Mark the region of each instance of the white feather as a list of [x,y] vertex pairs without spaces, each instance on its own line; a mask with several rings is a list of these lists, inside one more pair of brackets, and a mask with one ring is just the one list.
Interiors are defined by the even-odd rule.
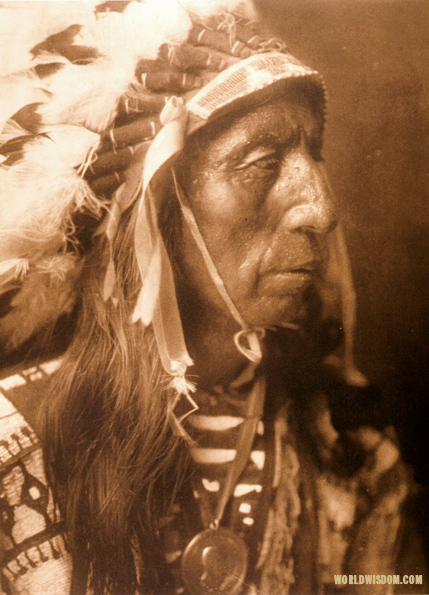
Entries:
[[[18,138],[16,137],[28,136],[32,136],[30,132],[22,127],[22,126],[13,120],[8,120],[4,125],[0,133],[0,145],[4,144],[11,140]],[[5,160],[8,157],[4,156]]]
[[120,55],[122,60],[127,55],[136,58],[155,59],[160,46],[167,41],[174,43],[179,43],[185,40],[192,25],[190,18],[178,0],[149,0],[145,2],[131,2],[123,13],[109,13],[97,19],[93,32],[98,47],[104,54],[109,56],[113,59]]
[[181,0],[182,5],[194,16],[201,19],[205,19],[223,12],[234,12],[252,19],[255,15],[255,10],[251,1],[249,0]]
[[18,280],[22,277],[25,277],[29,267],[29,263],[27,259],[15,258],[1,262],[0,263],[0,291],[2,291],[3,286],[8,284],[12,281]]
[[42,137],[36,152],[32,153],[31,145],[27,152],[28,157],[34,161],[43,162],[47,152],[51,158],[51,152],[54,148],[54,159],[53,166],[72,168],[78,166],[85,160],[86,156],[91,149],[97,146],[100,140],[99,135],[88,130],[82,126],[68,125],[56,126],[51,129],[48,127],[44,127],[40,130],[47,139]]
[[2,130],[5,122],[15,114],[19,110],[26,105],[38,102],[43,102],[47,100],[47,95],[40,87],[40,80],[33,77],[27,75],[23,76],[13,76],[0,79],[1,94],[0,95],[0,130]]
[[83,162],[88,152],[98,144],[99,136],[81,127],[69,126],[61,126],[49,131],[27,143],[23,157],[11,167],[0,166],[0,231],[2,238],[0,246],[0,260],[19,258],[30,253],[34,255],[58,249],[64,241],[66,226],[70,224],[70,213],[84,207],[99,214],[101,207],[100,202],[74,168]]
[[12,309],[0,319],[0,341],[2,348],[6,353],[15,349],[35,333],[53,324],[63,314],[70,313],[76,300],[76,283],[81,269],[79,261],[70,253],[65,255],[56,255],[40,262],[37,267],[33,267],[28,273],[20,290],[11,302]]
[[159,47],[167,41],[178,43],[185,40],[192,24],[189,16],[176,0],[164,0],[158,3],[151,0],[145,3],[131,2],[123,13],[111,12],[102,14],[80,33],[82,42],[96,48],[102,56],[84,67],[78,65],[68,64],[44,82],[44,88],[54,96],[40,108],[39,112],[45,123],[60,123],[65,122],[84,125],[92,130],[101,131],[109,125],[116,114],[116,109],[119,99],[126,91],[133,80],[136,64],[140,58],[151,59],[156,58]]
[[19,1],[0,2],[0,76],[26,69],[32,66],[32,57],[30,50],[48,36],[58,32],[74,24],[90,25],[95,19],[93,9],[99,2],[95,0],[77,1],[73,0],[67,0],[59,2],[43,1],[45,2]]
[[102,58],[84,67],[71,64],[66,65],[57,73],[49,78],[44,86],[53,96],[51,100],[43,104],[38,110],[45,124],[69,123],[77,125],[82,125],[94,131],[101,131],[107,128],[115,114],[118,101],[122,94],[126,91],[133,76],[134,64],[125,59],[120,65],[107,58]]
[[[60,19],[56,11],[52,12],[57,28],[49,27],[49,34],[77,22],[85,25],[74,42],[95,47],[102,56],[84,67],[68,63],[58,72],[43,81],[43,88],[54,96],[38,110],[46,124],[63,123],[80,124],[98,132],[109,126],[115,116],[119,99],[126,91],[133,78],[136,64],[139,59],[155,59],[159,48],[164,43],[181,43],[186,39],[192,25],[189,14],[199,18],[205,18],[222,11],[243,10],[243,5],[248,13],[252,3],[242,0],[148,0],[144,2],[131,2],[122,13],[114,12],[100,13],[97,17],[91,12],[94,2],[87,2],[78,11],[71,1],[64,1]],[[10,110],[10,101],[6,98],[3,121],[24,105],[33,101],[42,101],[46,99],[29,84],[26,93],[31,94],[26,98],[24,93],[21,100],[12,101],[18,107]],[[68,62],[63,58],[42,53],[33,64],[46,62],[50,60]],[[34,39],[34,28],[31,28],[31,41],[35,43],[44,39]],[[0,125],[2,121],[2,106],[0,102]],[[40,32],[47,33],[47,27],[41,27]],[[26,19],[31,12],[26,11]]]

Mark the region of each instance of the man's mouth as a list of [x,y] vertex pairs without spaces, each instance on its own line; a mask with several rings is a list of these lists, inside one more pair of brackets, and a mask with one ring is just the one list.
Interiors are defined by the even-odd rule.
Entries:
[[321,264],[319,260],[314,259],[310,261],[302,263],[292,266],[290,266],[282,272],[288,272],[295,273],[293,272],[313,273],[317,272],[320,268]]
[[292,293],[301,292],[314,282],[320,270],[320,262],[315,260],[303,263],[297,263],[296,265],[290,266],[284,269],[280,268],[275,268],[269,269],[261,275],[259,283],[259,291],[266,294],[286,295]]

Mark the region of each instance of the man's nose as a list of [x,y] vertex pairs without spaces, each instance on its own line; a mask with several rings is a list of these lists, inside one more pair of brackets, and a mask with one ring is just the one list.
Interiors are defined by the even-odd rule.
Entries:
[[284,210],[282,224],[290,231],[300,231],[316,233],[327,233],[333,230],[337,224],[337,217],[331,189],[322,165],[311,157],[306,148],[301,146],[291,153],[285,163],[278,180],[277,189],[282,195],[282,201]]

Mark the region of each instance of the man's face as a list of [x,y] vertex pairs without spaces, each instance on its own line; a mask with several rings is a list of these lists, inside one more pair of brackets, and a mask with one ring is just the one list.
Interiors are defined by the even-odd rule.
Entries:
[[[229,117],[204,128],[189,139],[181,161],[180,178],[205,243],[231,297],[246,323],[257,326],[272,326],[299,320],[305,313],[305,294],[319,277],[326,259],[326,235],[335,225],[335,214],[329,190],[319,166],[322,138],[322,121],[312,110],[304,93],[296,88],[288,92],[287,96],[272,98],[239,116]],[[219,304],[219,296],[207,276],[207,270],[185,223],[178,251],[178,264],[190,290],[194,291],[205,304],[214,307]]]

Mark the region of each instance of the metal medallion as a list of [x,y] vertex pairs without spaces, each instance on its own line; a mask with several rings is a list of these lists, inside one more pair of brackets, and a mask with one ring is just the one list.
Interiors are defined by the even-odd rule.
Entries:
[[246,575],[248,552],[247,547],[243,540],[228,529],[222,528],[207,529],[196,535],[188,545],[183,554],[181,564],[183,580],[188,591],[193,595],[237,595],[241,590]]

